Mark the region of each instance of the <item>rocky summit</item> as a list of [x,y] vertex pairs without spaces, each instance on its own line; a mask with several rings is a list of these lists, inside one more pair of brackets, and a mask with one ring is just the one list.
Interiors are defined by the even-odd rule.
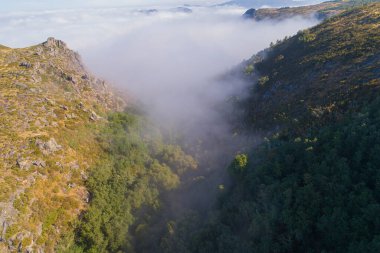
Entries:
[[46,42],[32,47],[16,49],[0,46],[0,185],[0,252],[14,251],[39,252],[48,252],[63,233],[85,207],[89,196],[83,185],[83,178],[86,178],[87,170],[98,158],[100,150],[94,139],[97,127],[105,122],[102,116],[110,110],[121,110],[125,104],[123,100],[113,95],[106,82],[95,77],[85,69],[78,54],[69,49],[64,42],[49,37]]

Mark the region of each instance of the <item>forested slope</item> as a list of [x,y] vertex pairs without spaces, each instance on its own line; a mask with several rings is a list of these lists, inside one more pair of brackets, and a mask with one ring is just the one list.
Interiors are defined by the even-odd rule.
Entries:
[[233,182],[233,187],[224,194],[207,225],[194,226],[196,220],[189,219],[178,225],[178,234],[173,236],[168,245],[168,252],[292,252],[379,252],[380,222],[377,215],[380,210],[380,165],[378,157],[380,123],[379,119],[380,51],[380,4],[373,4],[345,12],[311,29],[302,32],[277,44],[255,56],[244,67],[246,80],[252,82],[251,95],[240,105],[246,109],[245,124],[250,130],[265,129],[270,133],[262,145],[246,153],[238,154],[228,169]]
[[353,9],[336,16],[313,28],[300,32],[295,36],[284,40],[256,55],[247,63],[246,72],[248,79],[253,83],[257,82],[249,99],[244,106],[248,114],[248,125],[255,127],[270,128],[283,125],[293,125],[306,129],[311,126],[333,118],[339,118],[347,112],[357,110],[363,103],[367,103],[376,97],[379,82],[380,50],[379,27],[379,4],[373,4],[368,6]]

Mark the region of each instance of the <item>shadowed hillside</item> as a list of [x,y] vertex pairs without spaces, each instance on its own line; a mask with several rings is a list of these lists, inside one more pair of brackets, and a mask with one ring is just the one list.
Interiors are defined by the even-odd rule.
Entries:
[[285,253],[310,252],[379,252],[380,220],[376,217],[380,207],[379,168],[380,164],[378,159],[380,123],[379,119],[380,51],[380,4],[372,4],[345,12],[311,29],[303,31],[252,57],[241,70],[247,81],[252,83],[250,98],[240,104],[246,111],[245,126],[251,130],[266,129],[271,133],[258,148],[252,148],[250,152],[237,154],[228,169],[234,185],[222,197],[207,225],[203,225],[194,215],[175,225],[177,230],[165,242],[168,252],[281,252]]
[[301,31],[295,36],[282,41],[253,57],[246,65],[246,77],[251,83],[256,83],[251,96],[244,106],[247,110],[247,122],[250,126],[269,129],[278,126],[286,125],[298,127],[305,129],[313,125],[317,125],[329,120],[342,117],[345,113],[355,111],[376,97],[378,93],[380,60],[379,14],[378,9],[380,4],[373,4],[366,7],[356,8],[341,14],[309,30]]

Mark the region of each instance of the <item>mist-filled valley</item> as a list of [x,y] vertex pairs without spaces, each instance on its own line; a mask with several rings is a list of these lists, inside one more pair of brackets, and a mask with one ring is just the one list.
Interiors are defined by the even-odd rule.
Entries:
[[[182,221],[186,222],[188,216],[198,219],[198,224],[206,221],[216,204],[217,199],[229,186],[229,176],[226,169],[235,156],[248,148],[261,142],[262,138],[259,133],[242,133],[241,125],[236,124],[242,119],[243,109],[236,106],[236,101],[247,98],[251,84],[236,70],[245,58],[267,47],[272,42],[294,34],[298,31],[316,24],[317,20],[311,16],[307,19],[298,17],[280,22],[273,21],[255,22],[242,19],[240,9],[230,8],[219,8],[215,9],[201,8],[190,13],[167,13],[138,17],[134,28],[126,27],[122,34],[104,43],[83,51],[82,56],[93,71],[111,82],[119,89],[125,91],[132,103],[136,103],[146,116],[152,120],[154,124],[160,128],[166,140],[173,145],[180,145],[185,152],[194,157],[197,164],[196,168],[180,176],[181,183],[178,188],[167,193],[162,193],[163,204],[157,212],[147,220],[147,227],[140,237],[136,236],[137,240],[135,247],[137,252],[159,252],[157,245],[165,244],[166,239],[171,244],[171,237],[168,233],[168,226],[173,226]],[[172,250],[174,252],[179,249],[171,246],[165,249],[164,245],[162,251]]]
[[354,0],[316,3],[305,1],[258,1],[192,1],[182,5],[172,1],[126,2],[84,1],[78,4],[71,0],[66,3],[41,1],[32,6],[25,0],[4,6],[5,11],[0,11],[0,117],[0,185],[0,252],[119,253],[286,252],[379,252],[380,221],[376,218],[380,205],[378,160],[376,156],[379,144],[378,98],[379,74],[379,5],[376,0],[361,2]]

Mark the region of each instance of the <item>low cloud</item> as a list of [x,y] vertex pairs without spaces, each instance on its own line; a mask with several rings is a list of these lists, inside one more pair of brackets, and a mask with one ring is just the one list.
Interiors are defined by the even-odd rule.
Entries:
[[136,8],[124,7],[18,12],[0,14],[0,34],[3,34],[1,44],[13,47],[22,47],[39,43],[52,36],[64,40],[72,48],[80,53],[91,70],[121,88],[126,89],[135,97],[144,103],[151,115],[157,119],[162,119],[166,122],[174,122],[178,120],[211,118],[211,107],[241,88],[241,84],[222,86],[215,83],[215,77],[226,71],[246,58],[268,46],[271,42],[316,24],[317,20],[296,18],[279,22],[255,22],[240,18],[245,9],[234,7],[192,7],[192,13],[186,13],[179,9],[158,6],[156,11],[150,13],[146,7]]
[[[313,19],[295,18],[278,22],[255,22],[240,18],[245,9],[234,7],[192,7],[192,13],[186,13],[173,7],[150,7],[136,8],[124,7],[18,12],[0,14],[0,32],[3,36],[0,43],[12,47],[23,47],[39,43],[52,36],[65,41],[71,47],[82,55],[89,69],[120,88],[128,90],[130,94],[142,102],[152,117],[163,122],[174,124],[179,123],[184,124],[199,121],[216,117],[213,111],[214,106],[235,93],[243,89],[243,84],[239,82],[221,85],[215,78],[258,51],[264,49],[272,42],[318,23]],[[149,12],[153,8],[158,11]],[[214,123],[220,126],[220,121]]]
[[[39,43],[52,36],[65,41],[69,46],[80,53],[91,71],[111,82],[120,89],[126,90],[144,105],[147,112],[160,126],[180,130],[188,147],[198,148],[198,139],[203,139],[201,151],[197,150],[193,153],[202,152],[199,175],[207,175],[208,180],[196,185],[196,189],[188,196],[184,193],[173,194],[173,213],[178,214],[178,206],[207,210],[215,196],[218,184],[224,183],[225,168],[234,153],[240,145],[240,140],[232,136],[228,124],[218,110],[227,98],[234,95],[244,96],[245,90],[248,84],[237,78],[222,80],[218,78],[245,59],[249,58],[255,53],[269,46],[270,43],[296,33],[297,31],[317,24],[317,20],[297,18],[275,22],[268,21],[256,22],[245,20],[241,17],[245,10],[234,7],[192,7],[192,13],[185,13],[170,7],[160,8],[156,11],[149,11],[145,8],[120,8],[82,9],[36,12],[25,12],[0,14],[0,32],[3,36],[0,43],[13,47],[22,47]],[[203,192],[200,198],[197,192]]]
[[153,117],[163,119],[164,122],[195,120],[212,116],[209,111],[212,105],[221,101],[241,88],[241,84],[231,85],[222,87],[215,83],[215,77],[227,71],[234,66],[258,51],[268,47],[271,42],[293,34],[299,30],[316,24],[317,20],[296,18],[279,22],[255,22],[241,19],[242,9],[236,8],[198,8],[191,14],[163,12],[149,17],[139,18],[125,25],[125,32],[103,44],[82,52],[92,70],[121,87],[127,88],[131,94],[140,99],[147,107]]

